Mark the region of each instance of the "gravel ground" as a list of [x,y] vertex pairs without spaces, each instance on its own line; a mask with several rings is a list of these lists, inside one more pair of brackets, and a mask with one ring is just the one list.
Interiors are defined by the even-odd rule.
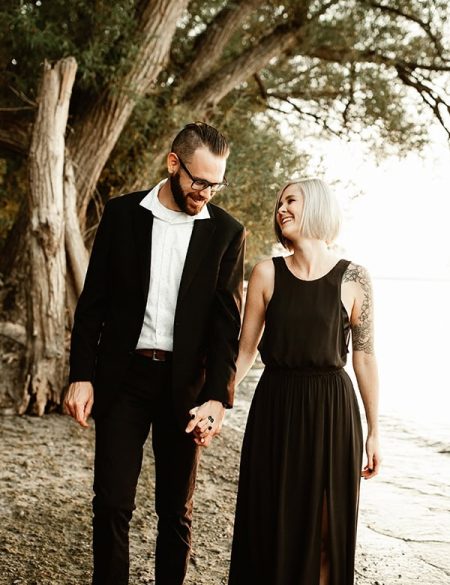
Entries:
[[[91,571],[90,509],[94,439],[93,423],[88,430],[80,429],[68,416],[48,415],[41,418],[27,417],[4,417],[0,418],[1,430],[2,460],[0,464],[0,585],[80,585],[89,583]],[[196,512],[194,528],[195,541],[187,585],[195,583],[199,585],[223,582],[228,562],[232,528],[240,444],[240,436],[225,430],[212,447],[203,451],[195,501]],[[137,494],[137,508],[133,516],[130,534],[130,544],[132,561],[130,582],[137,584],[152,584],[156,517],[153,510],[153,456],[148,442]]]
[[[0,504],[0,585],[89,585],[91,572],[90,531],[91,472],[93,461],[93,425],[85,431],[67,417],[54,414],[41,417],[1,417]],[[387,480],[378,479],[363,483],[356,577],[356,585],[385,585],[422,583],[426,585],[450,583],[448,535],[448,500],[441,499],[441,488],[422,486],[414,493],[404,491],[387,462]],[[233,417],[242,416],[238,405],[235,415],[229,416],[229,421],[211,447],[203,452],[196,490],[193,555],[185,585],[225,585],[229,559],[242,434]],[[153,490],[154,486],[152,452],[149,444],[146,451],[137,497],[137,509],[133,517],[130,536],[132,561],[130,584],[137,585],[152,584],[156,519],[153,510]],[[404,449],[401,436],[396,438],[400,445],[392,448]],[[415,538],[413,533],[421,523],[421,532]],[[405,489],[411,490],[411,482],[405,481]]]

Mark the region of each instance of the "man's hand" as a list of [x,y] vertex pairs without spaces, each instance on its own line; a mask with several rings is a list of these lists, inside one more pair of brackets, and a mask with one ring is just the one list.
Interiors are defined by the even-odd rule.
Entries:
[[77,381],[70,384],[69,388],[64,400],[64,410],[78,422],[82,427],[87,428],[88,426],[87,419],[91,412],[93,404],[93,397],[94,393],[92,383],[85,381]]
[[193,433],[194,440],[197,445],[205,447],[209,446],[214,436],[220,434],[225,413],[225,408],[221,402],[215,400],[211,400],[190,410],[191,419],[186,428],[187,433]]

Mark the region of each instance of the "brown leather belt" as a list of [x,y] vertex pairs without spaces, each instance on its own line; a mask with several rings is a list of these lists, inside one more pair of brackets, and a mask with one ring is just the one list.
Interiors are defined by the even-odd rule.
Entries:
[[172,356],[172,352],[164,350],[158,349],[137,349],[136,352],[137,354],[142,355],[154,361],[160,361],[164,362],[170,360]]

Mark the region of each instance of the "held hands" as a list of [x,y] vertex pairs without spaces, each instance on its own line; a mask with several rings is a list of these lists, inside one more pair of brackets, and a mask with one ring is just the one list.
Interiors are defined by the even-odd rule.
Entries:
[[78,381],[70,384],[68,391],[64,400],[63,406],[66,413],[73,417],[82,427],[87,428],[88,426],[87,419],[91,412],[93,404],[93,395],[94,395],[92,383],[85,381]]
[[214,436],[220,434],[225,413],[225,408],[221,402],[214,400],[210,400],[198,407],[192,408],[189,412],[191,419],[186,428],[186,433],[192,433],[194,441],[197,445],[205,447],[209,446]]
[[378,437],[369,435],[367,439],[366,444],[367,463],[361,473],[361,477],[365,479],[370,479],[378,474],[380,467],[382,459],[380,449],[379,441]]

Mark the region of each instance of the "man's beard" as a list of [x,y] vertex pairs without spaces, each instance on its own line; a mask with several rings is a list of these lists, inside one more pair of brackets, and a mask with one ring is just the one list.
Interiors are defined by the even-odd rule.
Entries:
[[183,190],[180,183],[180,173],[178,172],[169,176],[170,186],[173,197],[176,204],[180,210],[188,215],[192,216],[196,215],[200,212],[203,207],[199,209],[195,210],[189,208],[187,202],[188,195]]

